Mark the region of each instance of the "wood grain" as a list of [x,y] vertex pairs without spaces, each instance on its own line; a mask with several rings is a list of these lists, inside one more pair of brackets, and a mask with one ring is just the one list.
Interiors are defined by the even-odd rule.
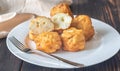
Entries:
[[20,65],[21,67],[21,63],[22,61],[21,60],[17,58],[12,54],[11,53],[7,48],[6,43],[6,39],[0,39],[0,71],[19,71]]

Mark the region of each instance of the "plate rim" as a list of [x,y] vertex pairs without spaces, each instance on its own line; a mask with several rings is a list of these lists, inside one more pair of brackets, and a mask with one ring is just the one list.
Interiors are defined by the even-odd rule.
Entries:
[[[10,49],[8,37],[11,35],[8,34],[6,42],[7,44],[7,46],[11,53],[13,54],[20,59],[26,62],[39,66],[51,68],[55,68],[53,67],[49,66],[51,67],[48,66],[40,65],[33,62],[27,61],[28,60],[21,57],[16,54]],[[116,52],[115,51],[112,55],[105,59],[100,62],[100,61],[97,63],[95,63],[91,65],[85,66],[86,67],[98,64],[107,60],[111,58],[116,54],[117,54],[120,49],[120,47],[119,47]],[[100,22],[109,27],[112,28],[113,31],[115,31],[115,33],[119,34],[118,31],[111,26],[106,23],[101,21],[97,19],[91,18],[92,22],[93,20],[99,22]],[[10,31],[10,34],[12,30],[13,32],[15,28],[26,22],[31,21],[29,20],[27,21],[26,21],[17,26]],[[56,67],[56,68],[61,69],[72,69],[70,68],[60,68]],[[119,38],[120,40],[120,37]]]

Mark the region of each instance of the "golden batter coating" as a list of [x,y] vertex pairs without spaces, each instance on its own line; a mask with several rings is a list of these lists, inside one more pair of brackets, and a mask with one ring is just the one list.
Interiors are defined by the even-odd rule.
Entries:
[[85,38],[82,30],[80,28],[79,30],[75,28],[71,27],[73,28],[70,28],[66,30],[64,30],[61,36],[63,43],[64,47],[62,48],[65,50],[74,52],[77,51],[81,50],[85,48]]
[[29,31],[29,35],[28,33],[29,39],[34,40],[37,36],[39,34],[35,34],[31,31]]
[[53,16],[58,13],[64,13],[70,15],[73,19],[73,15],[70,8],[68,4],[64,3],[61,3],[53,7],[50,11],[50,15]]
[[43,51],[47,53],[51,53],[55,52],[60,49],[62,44],[61,39],[57,32],[44,32],[40,34],[34,39],[34,40],[36,44],[37,47],[35,47],[39,50]]
[[90,17],[86,15],[79,15],[75,17],[71,25],[73,27],[75,27],[79,29],[82,29],[84,33],[85,37],[86,40],[90,40],[94,35],[95,34],[94,27],[93,28],[92,23]]
[[34,38],[35,37],[39,34],[45,32],[53,31],[54,29],[54,25],[52,21],[48,18],[46,17],[41,16],[37,17],[31,20],[29,27],[29,38],[33,40]]

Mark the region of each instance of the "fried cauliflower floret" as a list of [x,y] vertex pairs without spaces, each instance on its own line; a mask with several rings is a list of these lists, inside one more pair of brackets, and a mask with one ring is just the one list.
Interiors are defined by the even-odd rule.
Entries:
[[36,38],[36,35],[44,32],[48,32],[54,30],[54,25],[52,21],[48,18],[47,17],[39,16],[39,17],[32,19],[30,24],[29,27],[29,31],[30,29],[29,33],[29,37],[30,39],[34,39],[35,36]]
[[34,42],[35,41],[37,47],[35,47],[39,50],[43,51],[47,53],[51,53],[55,52],[60,49],[62,44],[61,39],[57,32],[44,32],[40,34],[35,38]]
[[29,31],[29,39],[34,40],[37,36],[39,34],[35,34],[31,31]]
[[63,32],[61,36],[63,43],[64,47],[62,48],[65,50],[74,52],[77,51],[81,50],[85,48],[85,38],[82,30],[78,30],[78,29],[72,27],[72,28],[65,30]]
[[73,15],[68,4],[64,3],[61,3],[53,7],[50,11],[50,15],[53,16],[58,13],[64,13],[70,15],[73,19]]
[[90,17],[86,15],[79,15],[75,17],[71,25],[73,27],[75,27],[79,29],[82,29],[84,33],[86,41],[91,39],[94,35],[95,34],[94,27],[93,28],[92,23]]
[[54,23],[55,27],[55,30],[66,29],[70,27],[72,21],[72,17],[66,14],[62,13],[58,13],[51,18]]

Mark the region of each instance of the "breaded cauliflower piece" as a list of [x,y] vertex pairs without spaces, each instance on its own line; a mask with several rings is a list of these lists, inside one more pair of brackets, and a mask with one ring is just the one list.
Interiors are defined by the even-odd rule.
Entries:
[[53,7],[50,11],[50,15],[53,16],[58,13],[64,13],[70,15],[73,19],[73,15],[71,10],[68,4],[64,3],[61,3]]
[[29,38],[29,39],[34,40],[38,35],[39,34],[35,34],[31,31],[30,30],[28,34]]
[[64,50],[71,51],[73,52],[81,50],[85,48],[85,38],[82,30],[78,30],[78,29],[71,27],[73,28],[70,28],[66,30],[64,30],[61,36],[63,43],[64,46],[63,47]]
[[54,23],[55,27],[55,30],[66,29],[70,27],[72,21],[72,17],[64,13],[58,13],[55,15],[51,17],[53,18],[51,18]]
[[62,44],[61,39],[57,32],[44,32],[40,34],[34,39],[34,40],[36,44],[37,47],[35,47],[39,50],[43,51],[47,53],[51,53],[55,52],[60,49]]
[[72,27],[75,27],[79,29],[82,29],[84,33],[85,37],[86,40],[90,40],[94,35],[95,34],[94,27],[93,28],[92,23],[90,17],[86,15],[79,15],[75,17],[71,24]]
[[32,19],[30,24],[29,27],[29,35],[30,39],[34,39],[34,35],[37,36],[35,35],[40,34],[44,32],[49,32],[54,30],[54,25],[52,21],[50,21],[52,20],[48,18],[43,16],[39,16],[39,17]]

